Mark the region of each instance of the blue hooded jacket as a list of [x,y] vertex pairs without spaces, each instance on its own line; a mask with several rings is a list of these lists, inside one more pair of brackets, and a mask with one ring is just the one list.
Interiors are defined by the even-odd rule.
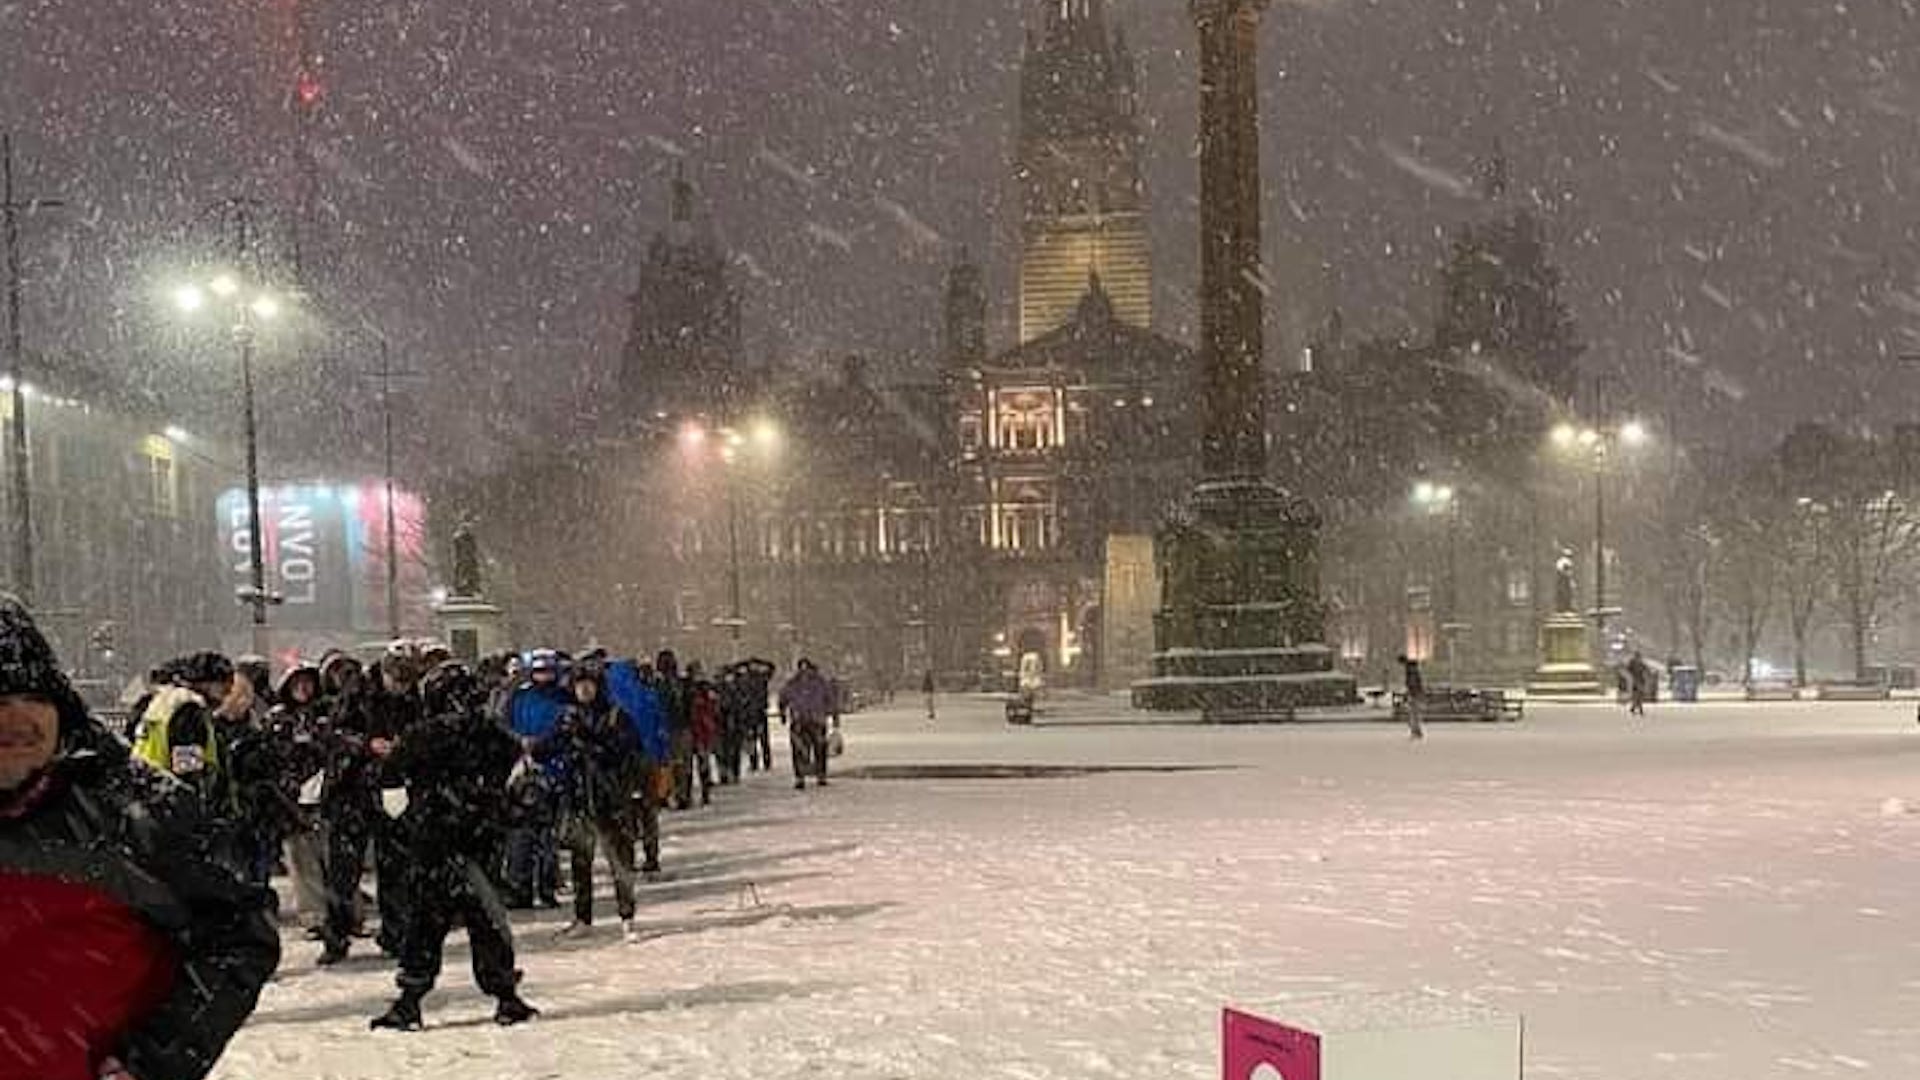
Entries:
[[523,684],[514,692],[507,709],[509,725],[514,735],[524,739],[544,740],[550,737],[572,701],[568,692],[557,683],[547,686],[529,682]]
[[630,661],[618,661],[607,667],[606,684],[609,696],[626,717],[648,758],[657,763],[667,761],[670,756],[670,742],[665,711],[657,695],[643,680],[636,664]]

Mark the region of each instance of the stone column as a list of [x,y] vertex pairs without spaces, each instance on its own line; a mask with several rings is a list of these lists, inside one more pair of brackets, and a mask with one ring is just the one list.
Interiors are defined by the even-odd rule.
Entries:
[[1190,0],[1200,42],[1201,287],[1202,339],[1198,389],[1204,402],[1200,482],[1183,513],[1162,530],[1157,548],[1164,586],[1155,624],[1154,676],[1134,683],[1135,706],[1166,711],[1195,710],[1216,721],[1286,719],[1296,707],[1343,705],[1355,700],[1354,679],[1334,670],[1332,651],[1325,646],[1317,564],[1317,517],[1309,505],[1268,483],[1263,328],[1266,287],[1262,264],[1256,31],[1268,0]]
[[1264,314],[1257,56],[1259,19],[1269,0],[1191,0],[1200,46],[1201,279],[1203,391],[1206,409],[1202,453],[1203,475],[1210,480],[1261,480],[1265,478]]

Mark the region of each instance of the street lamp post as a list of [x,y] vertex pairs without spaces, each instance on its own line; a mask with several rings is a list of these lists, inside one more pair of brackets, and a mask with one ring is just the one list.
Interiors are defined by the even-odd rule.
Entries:
[[[779,429],[769,420],[759,420],[750,429],[751,437],[731,428],[723,428],[718,431],[718,448],[715,452],[722,469],[721,479],[727,515],[728,557],[728,614],[724,620],[738,660],[746,622],[744,616],[739,511],[734,470],[743,452],[753,450],[768,458],[777,451],[780,441]],[[681,446],[689,456],[704,456],[710,441],[706,429],[698,424],[689,424],[681,430]]]
[[218,272],[205,282],[184,284],[175,293],[175,303],[184,313],[193,314],[212,302],[233,318],[231,333],[239,356],[242,389],[248,517],[249,586],[242,599],[250,611],[254,653],[270,656],[268,609],[276,600],[267,587],[259,459],[259,435],[255,367],[258,326],[280,314],[280,300],[261,285],[250,201],[236,198],[215,205],[215,211],[227,214],[233,230],[237,272]]
[[266,655],[268,593],[266,583],[259,468],[257,408],[254,374],[255,335],[250,305],[242,305],[241,319],[234,330],[240,353],[244,397],[245,455],[249,517],[250,594],[248,598],[254,629],[254,651],[256,655]]
[[734,647],[735,659],[739,659],[744,621],[742,613],[738,507],[732,470],[735,456],[728,452],[724,455],[725,471],[725,494],[728,516],[730,629]]
[[9,439],[14,527],[13,585],[22,600],[32,604],[35,581],[35,555],[27,413],[27,374],[23,340],[21,304],[23,279],[19,250],[21,213],[63,206],[62,201],[50,199],[22,199],[15,190],[11,134],[0,133],[0,219],[4,224],[3,244],[6,257],[8,330],[7,334],[8,388],[11,410]]
[[1557,426],[1552,433],[1553,442],[1560,449],[1584,454],[1588,460],[1594,487],[1593,520],[1594,599],[1590,614],[1594,622],[1601,662],[1608,660],[1607,626],[1609,618],[1621,610],[1607,603],[1608,587],[1608,571],[1606,553],[1607,507],[1605,481],[1610,463],[1617,458],[1620,447],[1637,447],[1648,441],[1649,435],[1645,426],[1638,421],[1630,420],[1611,428],[1579,427],[1569,423]]
[[1430,515],[1445,516],[1445,565],[1440,610],[1440,630],[1446,641],[1449,686],[1457,683],[1458,663],[1458,637],[1468,626],[1459,620],[1458,559],[1459,503],[1457,492],[1453,486],[1423,481],[1414,487],[1413,501]]

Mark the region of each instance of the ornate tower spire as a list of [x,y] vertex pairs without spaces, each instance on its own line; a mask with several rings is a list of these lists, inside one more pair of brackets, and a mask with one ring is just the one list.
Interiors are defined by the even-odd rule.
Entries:
[[1109,29],[1105,0],[1043,0],[1041,29],[1029,42],[1023,69],[1018,170],[1023,202],[1020,314],[1020,340],[1030,341],[1072,320],[1085,289],[1090,261],[1106,285],[1120,320],[1142,328],[1150,326],[1152,285],[1134,65],[1122,38]]

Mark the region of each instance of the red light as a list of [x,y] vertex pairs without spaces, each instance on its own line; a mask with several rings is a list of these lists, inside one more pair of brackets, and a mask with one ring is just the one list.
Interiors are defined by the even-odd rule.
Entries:
[[310,107],[316,104],[324,94],[323,86],[309,73],[302,72],[296,84],[296,97],[299,104],[303,107]]

